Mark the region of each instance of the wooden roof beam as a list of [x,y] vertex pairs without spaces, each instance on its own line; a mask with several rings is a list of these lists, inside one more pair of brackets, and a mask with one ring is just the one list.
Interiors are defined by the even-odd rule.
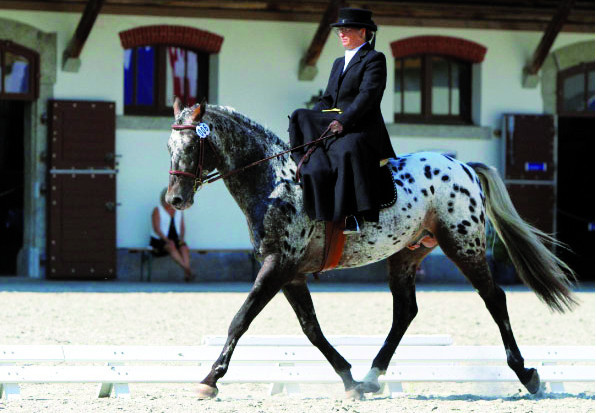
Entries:
[[62,56],[62,70],[69,72],[78,72],[81,63],[79,57],[83,49],[85,43],[90,33],[98,15],[105,1],[106,0],[88,0],[78,25]]
[[543,37],[535,50],[531,62],[524,68],[523,81],[523,86],[530,88],[536,87],[538,83],[538,73],[552,46],[558,34],[561,30],[566,21],[575,2],[575,0],[561,0],[560,4],[555,14],[544,31]]
[[330,0],[327,8],[322,17],[318,28],[314,36],[308,49],[299,64],[298,80],[312,81],[318,72],[316,65],[323,48],[328,38],[331,29],[330,25],[336,21],[338,17],[339,9],[344,6],[346,0]]

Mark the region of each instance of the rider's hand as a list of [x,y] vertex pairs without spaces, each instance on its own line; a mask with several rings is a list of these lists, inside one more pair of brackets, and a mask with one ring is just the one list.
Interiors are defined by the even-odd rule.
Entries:
[[339,121],[335,120],[330,123],[329,128],[330,131],[335,134],[341,134],[343,131],[343,126]]

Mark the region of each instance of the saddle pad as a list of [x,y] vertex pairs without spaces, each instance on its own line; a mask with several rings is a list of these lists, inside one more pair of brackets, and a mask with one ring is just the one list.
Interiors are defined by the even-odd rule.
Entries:
[[379,195],[380,205],[379,209],[388,208],[395,204],[397,197],[397,189],[395,183],[393,179],[393,175],[389,166],[390,165],[386,165],[381,167],[380,176],[380,186]]

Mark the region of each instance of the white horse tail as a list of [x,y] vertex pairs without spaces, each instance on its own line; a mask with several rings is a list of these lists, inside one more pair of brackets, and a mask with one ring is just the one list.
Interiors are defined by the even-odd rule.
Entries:
[[511,201],[505,185],[495,168],[479,163],[472,162],[467,164],[472,167],[480,178],[486,198],[486,212],[499,237],[503,241],[519,277],[529,287],[553,310],[563,312],[567,309],[571,309],[578,304],[570,289],[572,282],[577,280],[572,269],[555,255],[549,247],[554,246],[563,246],[554,237],[541,231],[524,221],[519,215]]

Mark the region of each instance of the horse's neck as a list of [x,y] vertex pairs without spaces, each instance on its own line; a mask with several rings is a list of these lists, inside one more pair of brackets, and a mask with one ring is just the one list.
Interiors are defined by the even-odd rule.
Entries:
[[[218,170],[223,175],[287,149],[282,141],[271,132],[240,115],[218,106],[212,113],[211,117],[207,111],[206,121],[213,123],[216,144],[219,152]],[[282,160],[275,158],[239,172],[235,173],[224,179],[226,186],[247,217],[254,213],[262,202],[263,197],[268,197],[278,183],[279,176],[276,172],[280,164],[286,164]]]

